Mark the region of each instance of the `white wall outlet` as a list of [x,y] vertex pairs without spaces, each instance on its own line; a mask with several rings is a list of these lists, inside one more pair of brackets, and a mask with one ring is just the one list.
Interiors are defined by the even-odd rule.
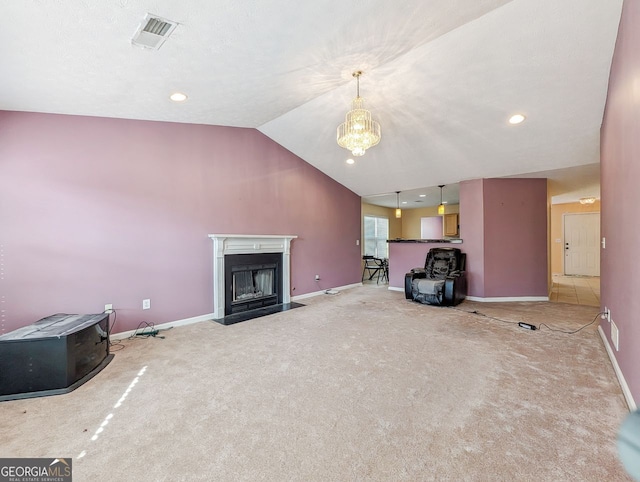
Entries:
[[613,344],[616,351],[619,351],[619,331],[617,327],[613,321],[611,321],[611,339]]
[[320,280],[320,276],[321,275],[317,274],[315,276],[315,281],[319,281]]
[[605,307],[606,313],[606,318],[608,322],[611,322],[611,310]]
[[105,304],[104,312],[110,314],[112,313],[113,309],[113,305],[111,304]]
[[359,246],[360,245],[360,241],[358,238],[356,241],[356,246]]
[[606,238],[604,237],[602,237],[602,242],[601,240],[602,248],[603,249],[607,248],[606,247]]
[[146,310],[150,309],[150,299],[144,299],[142,303],[142,306],[143,310]]

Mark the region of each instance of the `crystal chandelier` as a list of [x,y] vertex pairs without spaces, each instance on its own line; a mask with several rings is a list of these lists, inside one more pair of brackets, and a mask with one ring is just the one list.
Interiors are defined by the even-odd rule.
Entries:
[[352,109],[345,115],[345,122],[338,126],[337,131],[337,141],[338,145],[351,151],[354,156],[361,156],[365,154],[366,149],[378,144],[381,137],[381,131],[379,123],[373,120],[369,111],[364,108],[364,99],[359,96],[359,78],[362,74],[362,71],[357,71],[352,74],[356,79],[357,83],[357,96],[352,102]]

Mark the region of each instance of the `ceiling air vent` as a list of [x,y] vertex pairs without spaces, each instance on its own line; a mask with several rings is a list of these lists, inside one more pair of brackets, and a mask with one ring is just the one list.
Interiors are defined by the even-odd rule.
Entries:
[[132,39],[132,44],[145,48],[158,50],[179,24],[177,23],[151,14],[147,14],[143,22],[139,25],[137,30]]

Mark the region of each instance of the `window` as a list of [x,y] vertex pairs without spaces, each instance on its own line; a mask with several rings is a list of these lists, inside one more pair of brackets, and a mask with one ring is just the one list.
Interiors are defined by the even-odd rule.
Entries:
[[389,223],[388,218],[369,216],[364,216],[364,254],[382,258],[388,258],[388,246],[387,242],[389,230]]

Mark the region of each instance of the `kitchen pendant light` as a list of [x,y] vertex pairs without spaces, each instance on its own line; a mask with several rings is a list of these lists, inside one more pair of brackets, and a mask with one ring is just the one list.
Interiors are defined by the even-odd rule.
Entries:
[[445,185],[439,185],[440,191],[440,203],[438,207],[438,215],[444,215],[445,213],[445,206],[443,203],[443,197],[442,190]]

